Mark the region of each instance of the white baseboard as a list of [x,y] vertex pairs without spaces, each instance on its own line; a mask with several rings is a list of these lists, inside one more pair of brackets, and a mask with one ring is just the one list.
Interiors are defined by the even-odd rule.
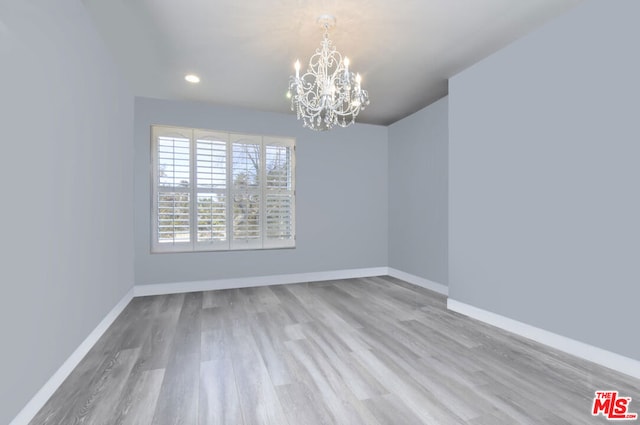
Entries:
[[388,270],[388,275],[407,282],[417,286],[419,286],[447,296],[448,296],[448,288],[447,286],[424,278],[414,275],[389,267]]
[[27,425],[44,405],[100,338],[133,298],[133,289],[131,289],[106,316],[78,347],[62,365],[45,384],[25,406],[9,425]]
[[640,361],[623,356],[558,334],[494,313],[448,298],[447,305],[448,309],[492,325],[567,353],[634,377],[640,379]]
[[388,274],[388,267],[375,267],[371,268],[354,269],[331,271],[276,275],[252,277],[212,280],[156,284],[134,286],[134,296],[144,296],[203,291],[274,285],[318,281],[366,277],[379,276]]

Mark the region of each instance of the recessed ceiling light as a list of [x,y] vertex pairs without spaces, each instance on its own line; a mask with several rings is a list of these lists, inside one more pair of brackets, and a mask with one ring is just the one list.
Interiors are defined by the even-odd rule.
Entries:
[[197,75],[193,74],[187,74],[189,75],[185,75],[185,79],[187,82],[194,83],[194,84],[200,82],[200,78]]

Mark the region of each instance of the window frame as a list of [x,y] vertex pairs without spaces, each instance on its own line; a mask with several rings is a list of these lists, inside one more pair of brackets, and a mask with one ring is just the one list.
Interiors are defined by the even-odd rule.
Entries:
[[[253,250],[296,248],[296,141],[294,137],[278,136],[266,136],[253,134],[161,125],[152,125],[150,130],[151,140],[151,206],[151,239],[150,243],[151,253],[174,253]],[[163,192],[175,193],[184,192],[189,194],[189,241],[159,242],[159,195]],[[175,186],[169,187],[160,186],[159,181],[160,160],[158,150],[158,144],[161,137],[185,138],[189,140],[189,183],[187,188]],[[226,179],[224,189],[198,187],[198,142],[207,138],[225,143],[225,171]],[[225,240],[198,241],[199,206],[198,195],[202,193],[224,193],[225,203]],[[257,194],[259,198],[259,237],[255,239],[234,238],[234,195],[242,192]],[[258,188],[241,190],[233,185],[234,144],[259,144]],[[267,232],[267,198],[269,194],[291,196],[289,212],[290,238],[286,239],[269,238]],[[267,188],[267,164],[266,151],[269,146],[290,148],[289,159],[290,189],[274,188]]]

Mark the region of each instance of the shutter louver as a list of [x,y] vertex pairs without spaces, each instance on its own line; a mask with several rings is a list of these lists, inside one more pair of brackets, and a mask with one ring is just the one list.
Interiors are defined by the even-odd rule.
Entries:
[[174,188],[179,187],[188,188],[190,181],[190,141],[188,138],[176,137],[159,137],[158,142],[158,150],[157,154],[158,162],[158,185],[161,187],[169,187]]
[[226,194],[198,193],[198,242],[202,242],[207,241],[211,242],[216,241],[226,241]]
[[266,238],[272,240],[289,240],[293,238],[292,219],[292,196],[280,194],[268,194],[266,197]]
[[234,196],[233,211],[234,209],[233,230],[233,235],[234,241],[243,241],[248,244],[253,241],[257,241],[260,237],[260,196],[257,194],[243,193],[236,193]]
[[189,193],[179,192],[160,192],[158,195],[158,242],[163,243],[169,243],[190,242],[190,204]]

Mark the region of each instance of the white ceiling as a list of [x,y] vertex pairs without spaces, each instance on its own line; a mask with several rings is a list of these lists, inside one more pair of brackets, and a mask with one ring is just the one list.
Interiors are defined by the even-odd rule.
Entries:
[[[104,39],[132,86],[135,95],[168,99],[193,100],[248,107],[267,111],[290,112],[290,105],[285,95],[296,57],[305,64],[320,42],[322,33],[316,22],[318,15],[329,13],[336,17],[337,25],[330,31],[330,37],[339,51],[351,59],[351,69],[362,74],[363,88],[368,90],[372,104],[357,118],[359,122],[387,125],[416,111],[447,94],[447,79],[583,0],[240,0],[83,0]],[[184,82],[185,73],[196,73],[203,79],[197,86]]]

